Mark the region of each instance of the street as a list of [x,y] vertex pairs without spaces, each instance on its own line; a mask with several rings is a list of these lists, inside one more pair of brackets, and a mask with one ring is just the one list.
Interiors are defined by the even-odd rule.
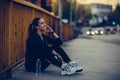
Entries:
[[[0,3],[0,80],[120,80],[120,0],[1,0]],[[55,54],[55,59],[57,55],[58,59],[62,57],[56,54],[57,50],[55,51],[50,48],[58,48],[55,46],[61,44],[61,40],[59,40],[59,36],[63,41],[63,45],[61,46],[66,52],[71,59],[72,60],[77,62],[83,68],[83,72],[76,72],[72,75],[61,75],[61,68],[69,72],[66,68],[71,67],[62,65],[62,63],[57,63],[51,54]],[[40,72],[40,75],[35,74],[43,69],[43,64],[41,69],[42,58],[46,60],[57,65],[57,66],[51,64],[44,72]],[[24,64],[26,59],[26,66],[28,66],[30,70],[34,69],[35,71],[34,67],[36,67],[36,73],[34,72],[26,72]],[[56,39],[55,41],[47,37],[49,37]],[[62,54],[62,49],[58,51]],[[65,61],[69,63],[70,59]],[[48,65],[45,62],[44,65]],[[62,58],[65,55],[63,54]]]
[[64,43],[63,47],[68,54],[72,59],[72,60],[76,60],[80,66],[82,66],[84,70],[82,71],[84,72],[74,74],[70,76],[64,76],[60,75],[61,70],[58,68],[52,65],[44,72],[39,76],[35,76],[35,73],[26,72],[24,69],[24,66],[20,67],[14,71],[13,72],[13,78],[11,79],[3,79],[6,80],[120,80],[120,44],[115,44],[118,42],[120,42],[119,35],[114,35],[105,36],[107,35],[103,35],[99,36],[79,36],[78,38],[68,41],[64,42]]

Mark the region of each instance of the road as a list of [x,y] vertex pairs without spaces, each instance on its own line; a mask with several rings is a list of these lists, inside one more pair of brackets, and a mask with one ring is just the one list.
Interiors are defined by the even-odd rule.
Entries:
[[84,36],[89,37],[95,39],[104,41],[117,44],[118,45],[120,45],[120,32],[118,32],[120,31],[116,32],[116,34],[112,34],[104,35],[98,35],[88,36],[86,35],[86,31],[88,31],[89,27],[83,27],[82,30]]
[[115,34],[105,35],[100,35],[96,36],[98,35],[91,37],[98,40],[101,40],[107,42],[113,43],[119,45],[120,45],[120,33]]
[[11,79],[3,79],[6,80],[120,80],[120,45],[116,44],[117,42],[114,40],[119,40],[117,41],[120,42],[118,37],[120,36],[118,35],[117,34],[115,39],[113,38],[116,36],[109,36],[104,35],[100,36],[91,36],[93,37],[87,36],[79,36],[78,38],[68,41],[64,42],[64,45],[62,46],[71,58],[72,60],[76,60],[78,63],[78,64],[82,66],[84,70],[80,73],[77,73],[71,76],[64,76],[60,75],[60,69],[52,65],[44,72],[39,76],[35,76],[35,73],[26,72],[24,69],[24,66],[22,66],[17,69],[13,72],[13,78]]

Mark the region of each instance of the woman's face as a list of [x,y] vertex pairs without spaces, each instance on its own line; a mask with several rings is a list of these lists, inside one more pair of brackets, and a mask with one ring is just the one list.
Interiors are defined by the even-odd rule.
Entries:
[[44,20],[44,19],[41,18],[39,21],[37,29],[41,31],[44,31],[44,33],[47,29],[46,24]]

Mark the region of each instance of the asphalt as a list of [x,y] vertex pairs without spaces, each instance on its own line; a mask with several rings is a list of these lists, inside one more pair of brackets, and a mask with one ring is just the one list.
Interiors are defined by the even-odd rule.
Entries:
[[74,75],[68,76],[63,76],[60,74],[61,70],[61,69],[53,65],[51,65],[45,70],[47,71],[42,72],[41,75],[37,76],[33,73],[25,71],[24,64],[23,64],[14,70],[12,73],[13,74],[11,79],[2,79],[5,80],[120,80],[120,67],[119,69],[120,63],[120,56],[119,51],[120,53],[120,47],[117,47],[119,46],[111,43],[108,43],[98,40],[87,37],[83,37],[83,36],[69,41],[64,42],[64,45],[62,46],[64,49],[68,54],[71,59],[77,61],[79,65],[83,67],[83,72],[72,74]]

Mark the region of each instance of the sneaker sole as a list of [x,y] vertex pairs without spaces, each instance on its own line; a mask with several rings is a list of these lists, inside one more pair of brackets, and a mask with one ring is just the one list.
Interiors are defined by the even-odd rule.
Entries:
[[84,70],[82,69],[78,70],[75,71],[77,72],[82,72]]
[[61,74],[62,76],[67,75],[69,76],[75,73],[76,72],[70,74],[62,73]]
[[73,72],[68,74],[69,73],[63,72],[62,71],[61,75],[71,75],[75,73],[76,71]]

